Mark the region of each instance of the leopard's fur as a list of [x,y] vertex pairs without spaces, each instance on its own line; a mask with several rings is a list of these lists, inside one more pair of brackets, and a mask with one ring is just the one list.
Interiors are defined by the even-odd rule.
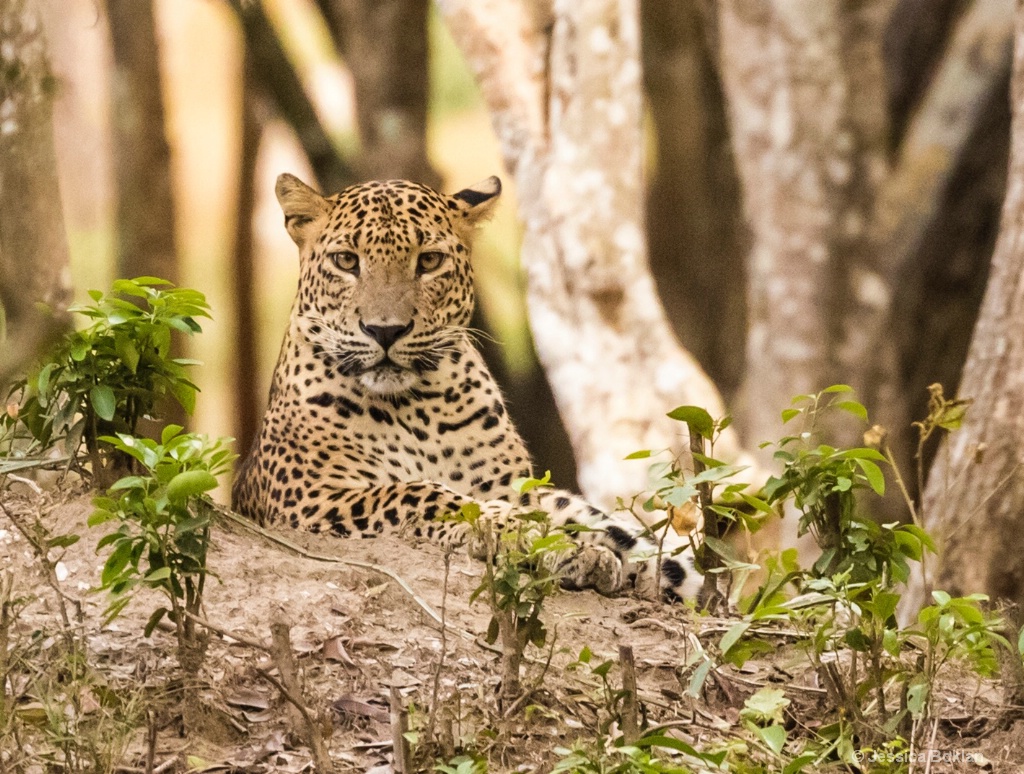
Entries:
[[[510,484],[532,472],[527,452],[507,413],[499,390],[466,331],[474,304],[470,248],[474,227],[493,209],[501,189],[496,177],[449,196],[406,180],[355,185],[332,197],[323,197],[291,175],[281,175],[276,188],[288,231],[300,250],[300,277],[290,322],[274,375],[268,409],[249,457],[242,466],[233,491],[233,507],[261,523],[282,523],[316,532],[365,537],[394,529],[447,543],[465,543],[468,525],[441,518],[471,501],[480,502],[483,514],[501,526],[520,503]],[[674,597],[695,597],[701,581],[688,554],[658,560],[631,522],[609,518],[574,494],[559,490],[535,490],[528,505],[548,511],[554,523],[581,523],[594,529],[578,534],[577,549],[560,559],[567,587],[592,587],[608,594],[633,585]]]

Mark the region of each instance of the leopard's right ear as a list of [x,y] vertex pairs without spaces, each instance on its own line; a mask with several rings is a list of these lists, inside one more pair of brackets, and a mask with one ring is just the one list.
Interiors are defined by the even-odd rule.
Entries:
[[291,237],[300,249],[300,255],[304,252],[305,247],[319,234],[326,222],[329,210],[329,202],[316,191],[291,174],[284,173],[278,177],[275,188],[276,195],[285,216],[285,227]]

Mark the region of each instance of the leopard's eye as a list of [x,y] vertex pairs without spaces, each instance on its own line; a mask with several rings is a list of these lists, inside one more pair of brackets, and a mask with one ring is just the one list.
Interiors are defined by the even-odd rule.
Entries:
[[417,274],[422,274],[434,271],[440,267],[447,257],[445,253],[437,251],[420,253],[417,264]]
[[328,257],[339,270],[354,274],[358,274],[359,268],[359,258],[354,252],[348,251],[331,252]]

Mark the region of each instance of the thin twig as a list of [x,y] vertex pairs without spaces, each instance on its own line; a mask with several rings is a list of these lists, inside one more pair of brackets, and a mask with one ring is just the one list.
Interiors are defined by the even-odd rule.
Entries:
[[[63,626],[63,636],[69,648],[74,651],[74,643],[71,631],[71,623],[66,604],[69,599],[62,590],[55,570],[56,562],[51,562],[48,556],[48,546],[40,539],[40,535],[32,530],[17,518],[13,514],[4,504],[0,502],[0,509],[31,546],[44,567],[44,576],[47,583],[56,594],[58,602],[58,608]],[[37,520],[36,527],[45,531]]]
[[628,645],[619,645],[619,659],[622,672],[623,700],[621,716],[622,720],[622,730],[625,744],[630,745],[636,742],[639,737],[639,726],[635,662],[632,647]]
[[433,741],[439,707],[440,678],[446,655],[447,646],[446,607],[449,584],[452,550],[446,550],[444,556],[444,574],[442,588],[440,641],[440,654],[433,678],[431,706],[425,738]]
[[145,767],[145,774],[154,774],[154,768],[156,752],[157,738],[157,727],[155,713],[151,710],[147,710],[146,716],[147,724],[147,745]]
[[396,774],[413,774],[413,769],[411,759],[411,752],[408,740],[405,735],[408,731],[408,715],[402,704],[398,689],[393,680],[390,689],[390,711],[393,748],[393,767]]
[[183,609],[181,611],[184,615],[200,625],[219,635],[232,639],[242,644],[266,653],[272,653],[272,647],[267,645],[222,628],[214,624],[203,618]]
[[271,675],[260,670],[265,679],[275,684],[285,697],[298,711],[306,727],[306,740],[309,746],[316,770],[320,774],[329,774],[335,770],[321,731],[302,700],[294,659],[290,642],[289,625],[279,617],[271,623],[272,649],[272,657],[278,669],[280,681],[275,680]]

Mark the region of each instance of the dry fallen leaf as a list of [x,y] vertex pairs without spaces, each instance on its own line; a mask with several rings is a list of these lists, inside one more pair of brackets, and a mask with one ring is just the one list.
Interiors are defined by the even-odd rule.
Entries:
[[373,599],[381,595],[385,591],[386,591],[389,585],[386,581],[378,585],[367,588],[363,594],[367,599]]
[[334,701],[331,706],[340,713],[366,717],[386,723],[390,721],[390,714],[388,710],[380,706],[353,697],[349,695],[345,695]]
[[348,666],[355,667],[356,663],[351,658],[343,646],[341,636],[337,635],[326,640],[323,645],[322,651],[325,659],[342,663]]
[[229,705],[247,709],[264,710],[268,709],[270,705],[266,697],[262,694],[256,691],[248,689],[238,689],[223,699]]

